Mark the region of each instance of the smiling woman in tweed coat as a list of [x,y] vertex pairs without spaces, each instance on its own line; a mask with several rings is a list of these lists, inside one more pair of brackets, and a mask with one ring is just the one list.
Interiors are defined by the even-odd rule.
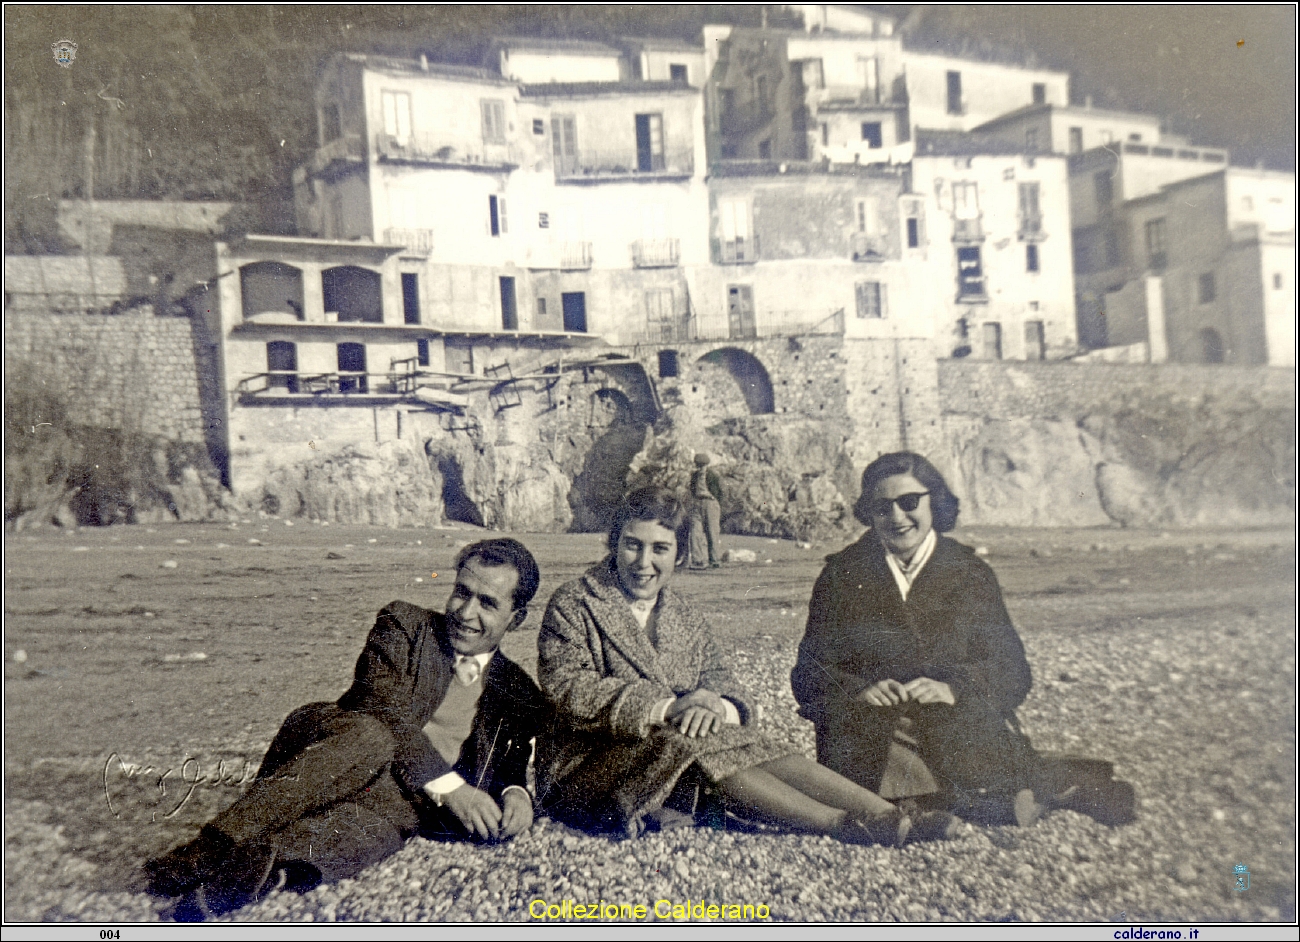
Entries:
[[648,827],[693,823],[693,803],[681,800],[683,784],[700,780],[710,783],[731,807],[787,828],[830,834],[849,842],[893,844],[948,836],[955,822],[948,815],[907,816],[887,801],[760,733],[754,709],[741,697],[712,639],[709,627],[667,584],[686,556],[688,524],[682,500],[660,487],[630,492],[618,510],[609,538],[610,556],[552,596],[539,638],[539,682],[558,710],[555,727],[538,736],[538,798],[552,816],[584,827],[636,835]]

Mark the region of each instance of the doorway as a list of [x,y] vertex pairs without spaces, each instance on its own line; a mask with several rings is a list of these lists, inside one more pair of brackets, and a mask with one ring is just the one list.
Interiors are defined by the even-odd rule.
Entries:
[[757,336],[752,287],[748,285],[728,285],[728,303],[729,337],[734,338],[753,338]]
[[568,332],[587,332],[587,322],[584,292],[570,292],[562,294],[563,329]]

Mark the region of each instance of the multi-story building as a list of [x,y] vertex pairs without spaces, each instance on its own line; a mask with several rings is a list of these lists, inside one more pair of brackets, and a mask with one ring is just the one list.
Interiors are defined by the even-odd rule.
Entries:
[[1025,154],[1023,147],[1002,146],[966,133],[920,132],[912,165],[912,190],[916,193],[915,220],[907,219],[907,244],[923,252],[935,285],[936,355],[998,359],[1037,359],[1065,357],[1076,351],[1073,279],[1071,267],[1069,191],[1065,156]]
[[1109,288],[1097,280],[1109,345],[1144,345],[1149,360],[1294,367],[1295,363],[1295,180],[1294,174],[1239,168],[1225,168],[1160,186],[1158,190],[1124,201],[1111,216],[1119,262],[1103,274],[1116,283]]

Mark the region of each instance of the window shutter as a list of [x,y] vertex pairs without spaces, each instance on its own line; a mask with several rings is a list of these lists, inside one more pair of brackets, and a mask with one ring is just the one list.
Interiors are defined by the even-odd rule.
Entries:
[[507,223],[507,218],[506,199],[503,197],[498,197],[498,207],[500,231],[503,235],[508,232]]

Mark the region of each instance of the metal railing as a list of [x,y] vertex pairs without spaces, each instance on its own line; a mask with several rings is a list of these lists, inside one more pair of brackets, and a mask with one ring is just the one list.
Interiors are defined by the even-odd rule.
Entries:
[[746,264],[756,262],[759,258],[761,246],[759,236],[755,234],[748,238],[739,238],[732,240],[720,240],[719,245],[719,261],[724,264]]
[[701,341],[750,340],[777,337],[821,335],[842,335],[845,331],[846,314],[843,307],[829,313],[803,309],[781,310],[758,310],[751,321],[747,318],[735,324],[719,319],[711,319],[706,323],[694,314],[685,314],[662,320],[648,320],[645,332],[636,342],[657,343]]
[[1037,240],[1044,237],[1043,222],[1041,215],[1022,215],[1019,219],[1018,235],[1021,240]]
[[323,144],[312,153],[309,162],[309,170],[313,175],[321,173],[333,165],[341,163],[354,163],[363,161],[365,157],[363,140],[360,134],[348,134]]
[[953,242],[983,242],[985,237],[980,216],[975,218],[953,220]]
[[460,139],[450,142],[446,138],[427,134],[413,134],[404,139],[385,133],[376,135],[376,152],[381,160],[401,162],[493,167],[512,166],[518,163],[514,148],[509,143],[492,143]]
[[558,252],[558,265],[561,270],[584,270],[592,268],[592,243],[589,241],[561,242]]
[[408,252],[429,255],[433,249],[433,231],[429,229],[413,228],[390,228],[384,229],[383,238],[384,244],[404,247]]
[[853,232],[850,237],[850,253],[853,261],[878,261],[884,259],[884,239],[864,232]]
[[306,397],[326,395],[401,395],[413,392],[419,373],[403,372],[387,372],[379,373],[344,371],[321,373],[307,373],[295,371],[268,371],[246,376],[239,381],[237,391],[243,397],[261,397],[283,395],[296,395]]
[[635,148],[612,150],[580,150],[577,155],[556,159],[555,169],[556,179],[579,179],[609,177],[631,177],[680,176],[694,174],[694,149],[686,148],[658,154],[639,153]]
[[666,239],[637,240],[632,243],[631,250],[634,267],[641,268],[674,267],[679,264],[680,252],[680,243],[678,238],[664,238]]

